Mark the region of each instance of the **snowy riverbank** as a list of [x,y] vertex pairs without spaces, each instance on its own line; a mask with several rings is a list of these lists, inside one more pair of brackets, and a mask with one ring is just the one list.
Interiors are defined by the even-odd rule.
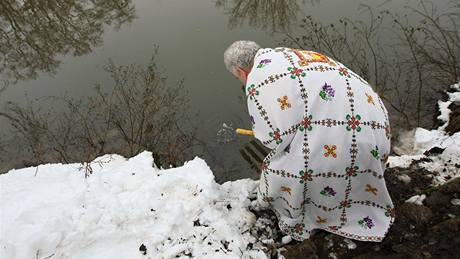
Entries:
[[[322,257],[335,257],[357,255],[391,255],[405,256],[418,254],[449,255],[451,247],[455,247],[455,224],[460,224],[459,215],[460,181],[451,181],[460,175],[460,132],[446,132],[452,103],[460,103],[459,88],[457,84],[448,101],[439,103],[443,124],[436,130],[416,129],[414,135],[409,138],[411,148],[405,155],[389,157],[389,168],[385,176],[389,190],[396,207],[396,222],[381,245],[348,240],[328,233],[321,233],[306,241],[285,246],[281,240],[282,235],[276,230],[276,219],[268,214],[254,213],[250,210],[258,182],[249,179],[217,184],[211,171],[203,160],[196,158],[177,168],[160,169],[155,166],[151,153],[145,152],[129,159],[116,155],[105,155],[88,164],[50,164],[10,171],[0,177],[0,259],[59,258],[172,258],[176,257],[215,258],[266,258],[284,249],[286,258],[311,255]],[[436,245],[443,243],[447,248]]]
[[255,246],[248,248],[248,243],[255,243],[255,239],[249,234],[249,229],[255,222],[255,216],[247,210],[250,203],[248,198],[255,189],[257,182],[247,179],[220,185],[215,182],[213,174],[203,160],[196,158],[179,168],[160,170],[154,166],[151,153],[144,152],[129,160],[117,155],[107,155],[99,158],[90,164],[93,172],[85,179],[85,167],[80,164],[52,164],[12,171],[0,177],[1,193],[0,250],[1,258],[168,258],[180,255],[190,255],[201,258],[241,258],[265,258],[264,253]]

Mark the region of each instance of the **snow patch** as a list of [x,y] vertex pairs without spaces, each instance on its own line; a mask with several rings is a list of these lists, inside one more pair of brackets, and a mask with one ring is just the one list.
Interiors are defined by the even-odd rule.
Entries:
[[[188,255],[199,258],[266,258],[265,253],[256,245],[251,249],[247,249],[249,243],[256,243],[255,238],[248,231],[255,222],[255,216],[247,208],[250,203],[248,197],[254,194],[257,182],[249,179],[226,183],[222,185],[217,184],[211,171],[203,159],[197,158],[178,168],[161,170],[154,166],[151,152],[144,152],[130,159],[126,159],[117,155],[108,155],[100,157],[88,164],[51,164],[11,171],[0,176],[0,254],[6,258],[43,258],[54,254],[53,258],[167,258]],[[85,178],[85,172],[91,167],[92,174]]]
[[426,195],[424,194],[420,195],[416,195],[411,197],[407,200],[405,201],[408,203],[413,203],[417,205],[423,205],[423,201],[426,199]]

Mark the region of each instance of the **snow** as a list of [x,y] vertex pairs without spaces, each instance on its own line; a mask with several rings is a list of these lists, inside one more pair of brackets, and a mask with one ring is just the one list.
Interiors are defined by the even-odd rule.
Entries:
[[456,90],[456,92],[448,93],[447,92],[448,97],[447,101],[438,101],[438,105],[440,113],[440,115],[436,118],[438,119],[445,123],[438,129],[443,130],[447,127],[447,126],[449,122],[449,116],[451,112],[448,108],[450,104],[460,102],[460,83],[458,83],[451,86],[451,89]]
[[292,241],[292,237],[289,235],[287,235],[283,237],[281,241],[282,244],[284,245],[288,244]]
[[[426,158],[430,160],[418,163],[420,166],[433,173],[433,185],[443,184],[450,179],[460,176],[460,170],[458,167],[460,164],[460,131],[450,136],[441,130],[428,130],[421,128],[417,128],[415,132],[413,149],[410,154],[406,154],[398,156],[390,156],[388,160],[389,167],[396,167],[407,168],[414,162]],[[423,153],[435,147],[438,147],[444,149],[440,155],[426,155]],[[404,183],[404,179],[401,179]]]
[[407,203],[413,203],[419,205],[423,205],[423,201],[426,199],[426,195],[424,194],[420,195],[417,195],[413,196],[406,200]]
[[[460,95],[460,83],[450,87],[458,92],[447,93],[449,99],[445,102],[439,101],[438,104],[441,115],[437,118],[445,123],[437,129],[429,130],[422,128],[416,128],[412,139],[413,145],[404,142],[405,146],[413,146],[413,148],[400,156],[390,156],[388,160],[389,167],[395,167],[408,168],[413,162],[422,160],[418,165],[432,173],[433,179],[432,181],[433,185],[438,185],[443,184],[453,178],[460,177],[460,132],[450,135],[444,131],[449,122],[449,117],[450,111],[447,107],[453,102],[458,102]],[[436,146],[443,152],[433,155],[425,153]],[[408,179],[402,175],[397,178],[405,183]]]
[[[199,258],[266,258],[265,253],[256,245],[248,251],[247,245],[256,241],[248,230],[255,222],[255,217],[248,209],[250,202],[248,198],[253,195],[258,182],[247,179],[221,184],[217,184],[211,171],[204,161],[198,158],[186,163],[181,167],[163,170],[155,167],[151,153],[145,151],[129,160],[117,155],[105,155],[88,164],[50,164],[16,170],[0,176],[0,257],[10,259],[19,258],[98,258],[168,258],[189,255]],[[85,169],[92,168],[92,174],[85,178]],[[146,249],[146,256],[139,250],[143,244]]]
[[353,250],[357,248],[357,247],[356,243],[351,240],[347,238],[345,238],[344,241],[347,246],[347,247],[349,250]]
[[452,199],[451,202],[452,205],[456,206],[460,206],[460,199]]
[[397,178],[397,179],[406,184],[409,184],[411,181],[410,175],[409,177],[407,174],[400,174],[402,175],[398,175]]
[[[117,155],[105,155],[89,163],[61,164],[50,164],[10,171],[0,176],[0,259],[45,258],[76,258],[80,259],[105,258],[172,258],[176,257],[213,258],[266,258],[267,247],[278,246],[273,238],[274,230],[267,227],[269,219],[257,218],[248,208],[259,210],[255,200],[257,181],[246,179],[220,184],[216,183],[212,172],[202,159],[196,158],[177,168],[161,169],[155,167],[151,152],[144,152],[129,159]],[[414,163],[432,173],[433,185],[440,185],[453,178],[460,176],[460,131],[450,136],[444,131],[449,121],[449,104],[460,101],[460,83],[451,87],[458,92],[449,93],[449,100],[439,103],[441,115],[437,117],[445,123],[436,130],[415,129],[409,151],[399,156],[390,156],[388,162],[390,167],[409,167]],[[426,195],[411,196],[406,202],[422,205]],[[412,180],[407,174],[401,174],[396,177],[406,185]],[[257,235],[255,229],[264,229],[268,234],[263,237]],[[289,236],[284,236],[280,244],[288,244],[293,239]],[[347,249],[354,249],[357,244],[346,240]],[[430,154],[425,151],[438,147],[438,154]],[[460,199],[452,199],[451,204],[460,205]],[[276,249],[280,258],[283,247]],[[336,254],[332,252],[328,256],[336,258]]]
[[395,167],[408,168],[410,165],[414,160],[418,160],[424,157],[424,155],[402,155],[400,156],[390,156],[388,159],[389,167]]

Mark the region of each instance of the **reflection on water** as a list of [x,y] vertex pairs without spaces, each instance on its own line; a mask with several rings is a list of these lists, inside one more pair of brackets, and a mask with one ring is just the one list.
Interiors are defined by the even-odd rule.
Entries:
[[[169,83],[161,70],[156,64],[156,49],[149,62],[146,66],[134,65],[124,65],[118,66],[110,62],[105,69],[112,79],[112,91],[105,91],[96,85],[95,91],[83,98],[61,97],[43,98],[24,107],[13,103],[7,105],[5,112],[0,111],[0,116],[6,116],[14,129],[16,137],[15,144],[23,147],[12,156],[21,161],[16,161],[17,165],[33,166],[39,164],[55,162],[68,163],[85,161],[89,162],[101,155],[115,153],[128,157],[132,157],[145,150],[152,151],[157,165],[162,166],[177,165],[189,158],[190,147],[195,144],[194,130],[184,126],[190,124],[187,112],[189,108],[189,99],[181,81],[174,84]],[[52,107],[62,106],[58,111]],[[4,169],[0,165],[0,172]]]
[[130,0],[111,0],[103,1],[81,0],[68,1],[46,0],[1,0],[0,5],[0,70],[2,75],[14,80],[36,78],[38,72],[55,72],[60,63],[59,56],[69,53],[77,56],[89,53],[93,47],[101,44],[104,27],[113,24],[116,28],[134,19],[134,7]]
[[[239,83],[225,70],[222,59],[223,52],[230,43],[239,39],[253,39],[265,47],[278,47],[285,37],[293,36],[281,45],[292,48],[297,45],[322,52],[336,52],[338,58],[363,76],[371,75],[373,66],[367,52],[362,52],[360,46],[366,44],[352,28],[349,22],[346,32],[338,21],[343,17],[369,24],[369,19],[358,7],[363,0],[338,1],[332,0],[307,0],[303,1],[279,0],[76,0],[69,1],[51,0],[1,0],[0,5],[0,77],[7,75],[12,79],[35,79],[19,81],[2,93],[0,84],[0,154],[4,154],[2,148],[2,134],[9,138],[14,134],[7,127],[8,123],[1,118],[1,113],[6,111],[4,104],[12,100],[23,110],[27,105],[27,98],[23,98],[25,91],[31,99],[47,96],[61,96],[65,93],[76,101],[82,98],[86,101],[93,91],[92,87],[96,81],[104,93],[112,93],[114,85],[113,78],[102,68],[110,58],[119,65],[136,64],[145,68],[153,44],[160,44],[162,54],[157,61],[168,73],[169,82],[185,80],[184,87],[188,92],[191,107],[185,112],[199,115],[186,122],[178,120],[181,130],[192,132],[197,127],[196,137],[199,143],[186,155],[203,157],[214,171],[217,181],[232,180],[245,177],[255,177],[250,168],[257,169],[263,156],[249,136],[238,136],[227,143],[217,143],[216,135],[222,128],[222,121],[233,127],[251,128],[246,108],[245,97],[241,97]],[[102,145],[104,153],[113,151],[109,143],[125,142],[129,144],[124,153],[129,154],[143,148],[156,147],[151,137],[161,135],[151,126],[157,123],[144,123],[137,134],[126,134],[126,138],[114,137],[118,142],[110,142],[115,131],[100,130],[96,127],[89,128],[98,135],[92,135],[89,154],[100,154]],[[184,149],[188,144],[169,131],[171,138],[161,134],[165,143],[162,150],[156,150],[167,162],[178,163],[185,158],[168,155]],[[405,4],[419,1],[380,1],[366,1],[376,10],[375,14],[384,9],[400,12]],[[405,91],[403,80],[393,76],[387,78],[390,85],[398,86],[395,90]],[[60,139],[59,143],[70,140],[70,149],[74,143],[72,138],[65,138],[66,130],[55,130],[56,136],[44,135]],[[110,117],[122,134],[127,124],[123,117]],[[48,105],[43,110],[65,112],[67,105]],[[382,35],[382,44],[395,44],[386,29]],[[87,111],[98,115],[87,119],[101,120],[104,111],[96,109]],[[12,152],[19,139],[14,139],[5,151]],[[452,60],[439,55],[440,65]],[[43,151],[44,155],[63,156],[53,151]],[[110,25],[116,28],[129,22],[131,26],[123,26],[118,30],[113,30]],[[410,94],[417,96],[413,91],[407,91],[407,95],[400,94],[401,99]],[[69,129],[81,132],[81,124],[75,123],[78,127]],[[436,6],[443,7],[442,3],[450,0],[438,0]],[[384,68],[398,70],[392,63]],[[130,108],[142,108],[141,101]],[[78,158],[63,155],[72,162]],[[342,36],[345,32],[350,41],[344,41]],[[378,70],[380,79],[385,70]],[[144,145],[135,135],[145,140]],[[437,52],[430,51],[429,58]],[[50,75],[41,72],[57,72]],[[304,19],[308,14],[313,19]],[[37,145],[39,152],[44,147]],[[383,27],[391,26],[386,22]],[[134,112],[135,116],[143,114]],[[125,106],[121,110],[128,111]]]
[[281,31],[281,32],[289,30],[291,24],[294,22],[299,11],[299,1],[293,0],[216,0],[216,7],[223,7],[227,12],[229,16],[229,23],[230,29],[241,25],[247,22],[251,26],[259,27],[272,32]]
[[223,144],[225,143],[229,143],[235,141],[236,137],[235,129],[232,127],[232,123],[228,123],[228,124],[224,122],[222,125],[222,127],[217,133],[217,143]]

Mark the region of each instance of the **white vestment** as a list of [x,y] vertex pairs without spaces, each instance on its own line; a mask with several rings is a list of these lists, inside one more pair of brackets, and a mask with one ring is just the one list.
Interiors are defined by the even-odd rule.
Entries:
[[349,238],[365,241],[382,241],[394,219],[394,208],[383,178],[386,159],[390,151],[389,121],[386,110],[380,98],[364,80],[340,63],[322,54],[310,51],[281,48],[274,49],[260,49],[257,53],[246,86],[247,100],[255,137],[272,150],[264,160],[258,192],[258,200],[264,206],[270,206],[277,214],[281,230],[298,241],[309,237],[314,229],[322,229]]

